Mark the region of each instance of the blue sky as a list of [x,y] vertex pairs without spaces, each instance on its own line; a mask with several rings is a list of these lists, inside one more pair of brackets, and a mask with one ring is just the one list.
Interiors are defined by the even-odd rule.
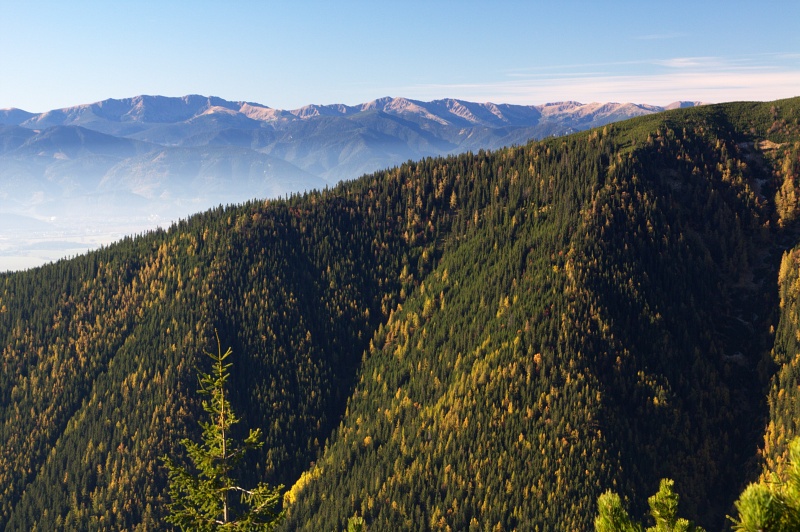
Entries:
[[451,97],[482,102],[534,104],[565,100],[589,101],[625,101],[663,105],[679,99],[712,102],[739,100],[767,100],[800,95],[800,1],[768,1],[554,1],[546,2],[411,0],[400,2],[312,1],[72,1],[0,0],[0,108],[16,107],[35,112],[101,100],[147,94],[174,96],[199,94],[251,101],[288,110],[307,104],[360,103],[384,96],[401,96],[423,100]]

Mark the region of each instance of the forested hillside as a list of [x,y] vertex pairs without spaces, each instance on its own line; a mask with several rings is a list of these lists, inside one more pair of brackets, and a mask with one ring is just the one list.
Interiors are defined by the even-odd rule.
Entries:
[[27,272],[0,275],[0,442],[0,521],[7,530],[148,530],[165,528],[166,472],[158,456],[179,454],[179,438],[197,433],[196,371],[217,330],[223,345],[233,347],[232,403],[246,427],[262,427],[267,443],[247,469],[254,480],[286,485],[287,529],[342,530],[351,516],[363,516],[369,530],[577,530],[592,527],[597,496],[610,487],[629,496],[632,507],[641,511],[662,477],[674,478],[685,515],[711,530],[722,529],[739,491],[767,465],[780,467],[800,419],[798,388],[800,320],[800,249],[796,229],[800,191],[800,98],[763,104],[740,103],[672,111],[524,146],[410,163],[326,190],[274,201],[218,208],[158,232],[131,238],[99,251]]

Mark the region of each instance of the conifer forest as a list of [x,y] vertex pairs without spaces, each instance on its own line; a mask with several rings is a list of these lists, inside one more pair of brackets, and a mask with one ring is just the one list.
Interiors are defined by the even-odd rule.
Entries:
[[672,110],[569,135],[491,151],[413,161],[323,190],[215,208],[160,230],[133,236],[93,252],[27,271],[0,274],[0,530],[171,530],[168,462],[189,463],[184,441],[201,439],[204,411],[197,376],[212,373],[214,361],[203,352],[231,349],[226,399],[240,420],[230,434],[241,441],[257,429],[264,444],[241,457],[243,484],[283,486],[276,511],[284,517],[279,530],[340,531],[357,522],[368,531],[592,530],[598,513],[598,498],[610,491],[637,521],[655,502],[680,494],[679,516],[711,532],[735,527],[739,497],[750,483],[792,476],[791,442],[800,432],[800,98],[763,103],[741,102]]

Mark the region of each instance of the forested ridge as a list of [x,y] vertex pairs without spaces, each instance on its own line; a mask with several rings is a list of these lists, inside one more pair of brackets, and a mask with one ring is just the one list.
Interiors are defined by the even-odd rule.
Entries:
[[739,492],[766,467],[780,470],[800,420],[800,250],[796,227],[800,205],[800,98],[767,103],[736,103],[665,112],[565,137],[500,150],[412,162],[319,192],[214,209],[162,230],[130,238],[98,251],[26,272],[0,275],[0,442],[0,520],[7,530],[164,530],[167,492],[163,454],[181,457],[180,438],[197,435],[196,365],[207,371],[202,352],[217,341],[232,348],[231,400],[245,427],[261,427],[266,444],[246,467],[251,481],[287,485],[285,529],[343,530],[352,515],[362,516],[369,530],[578,530],[592,527],[598,495],[610,487],[626,495],[639,514],[663,477],[674,478],[684,515],[711,530],[723,529]]

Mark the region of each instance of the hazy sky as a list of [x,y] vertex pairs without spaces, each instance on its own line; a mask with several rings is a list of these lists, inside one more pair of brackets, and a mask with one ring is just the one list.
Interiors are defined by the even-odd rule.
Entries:
[[360,103],[384,96],[401,96],[424,100],[452,97],[482,102],[537,104],[561,100],[594,101],[625,101],[663,105],[679,99],[713,102],[737,100],[767,100],[800,95],[800,1],[720,1],[505,1],[299,1],[75,1],[0,0],[0,108],[16,107],[35,112],[101,100],[147,94],[175,96],[199,94],[250,101],[288,110],[307,104]]

